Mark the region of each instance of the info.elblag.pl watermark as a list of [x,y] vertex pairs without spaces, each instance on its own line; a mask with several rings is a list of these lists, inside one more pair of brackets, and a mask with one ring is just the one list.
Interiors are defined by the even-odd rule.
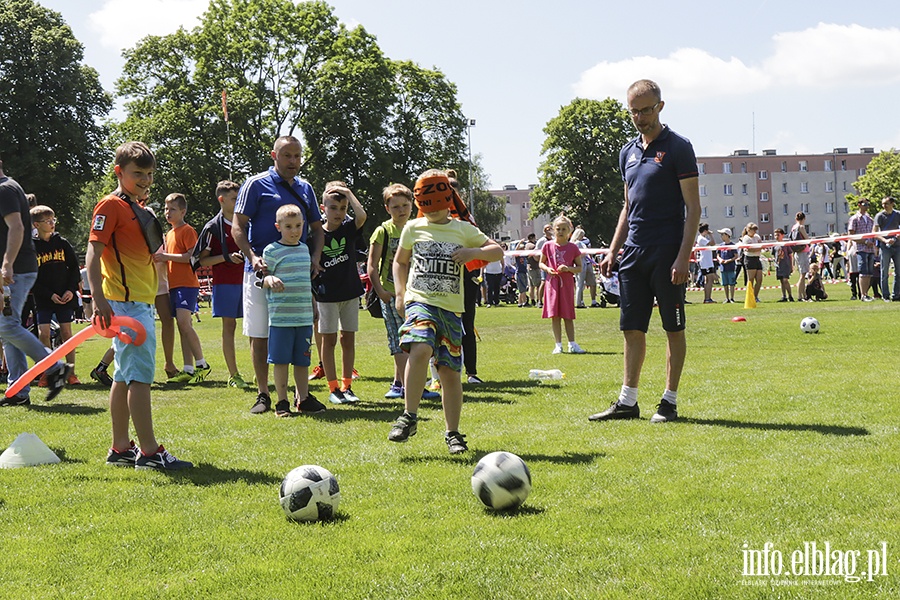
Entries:
[[888,575],[888,542],[881,542],[871,549],[843,549],[832,545],[830,541],[820,542],[803,542],[802,547],[783,551],[771,542],[767,542],[760,548],[755,548],[745,542],[742,547],[742,585],[826,585],[844,582],[857,583],[863,581],[871,582]]

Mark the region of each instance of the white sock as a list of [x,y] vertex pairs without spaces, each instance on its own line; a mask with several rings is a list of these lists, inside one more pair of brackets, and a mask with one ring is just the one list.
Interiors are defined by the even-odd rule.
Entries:
[[677,404],[677,391],[673,391],[666,389],[663,394],[662,399],[669,403],[674,405]]
[[555,344],[555,347],[560,350],[562,349],[562,343],[560,342]]
[[196,362],[196,367],[204,369],[208,368],[208,365],[204,358]]
[[195,370],[194,366],[192,365],[184,365],[183,370],[186,373],[190,374],[194,374]]
[[630,387],[623,385],[619,396],[618,403],[624,406],[633,406],[637,404],[638,396],[638,387]]

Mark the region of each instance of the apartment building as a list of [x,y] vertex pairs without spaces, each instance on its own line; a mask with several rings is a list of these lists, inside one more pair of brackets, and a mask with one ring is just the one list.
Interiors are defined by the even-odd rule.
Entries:
[[535,233],[538,238],[542,235],[543,226],[551,221],[550,215],[541,215],[534,219],[530,219],[529,214],[531,207],[530,195],[536,184],[532,184],[526,189],[519,189],[514,185],[507,185],[501,190],[490,190],[490,194],[505,201],[505,208],[506,220],[498,231],[489,233],[497,240],[517,240],[525,238],[531,233]]
[[874,148],[861,148],[859,153],[849,153],[847,148],[835,148],[831,153],[803,155],[778,155],[775,149],[763,150],[761,155],[753,154],[746,150],[737,150],[729,157],[697,157],[698,162],[701,208],[701,220],[708,223],[713,230],[728,227],[738,236],[749,221],[759,224],[759,234],[765,239],[772,239],[774,230],[779,227],[787,231],[793,225],[795,213],[802,211],[807,215],[807,228],[812,236],[823,236],[833,232],[846,233],[850,210],[845,195],[856,192],[852,184],[864,173],[868,164],[875,155]]

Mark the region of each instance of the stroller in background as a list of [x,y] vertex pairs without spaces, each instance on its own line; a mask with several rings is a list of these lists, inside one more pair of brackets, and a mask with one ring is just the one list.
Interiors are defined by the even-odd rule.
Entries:
[[507,266],[503,270],[500,288],[500,300],[505,303],[509,304],[518,303],[518,294],[516,282],[516,273],[514,268]]
[[618,273],[614,271],[609,278],[602,275],[598,275],[598,279],[600,283],[600,305],[603,309],[608,305],[619,306],[619,282]]

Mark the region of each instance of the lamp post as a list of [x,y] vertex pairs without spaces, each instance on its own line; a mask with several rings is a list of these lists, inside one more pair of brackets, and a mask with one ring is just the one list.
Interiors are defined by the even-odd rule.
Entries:
[[466,119],[468,146],[468,167],[469,189],[469,202],[473,218],[475,213],[474,183],[472,161],[471,130],[476,124],[476,119]]

